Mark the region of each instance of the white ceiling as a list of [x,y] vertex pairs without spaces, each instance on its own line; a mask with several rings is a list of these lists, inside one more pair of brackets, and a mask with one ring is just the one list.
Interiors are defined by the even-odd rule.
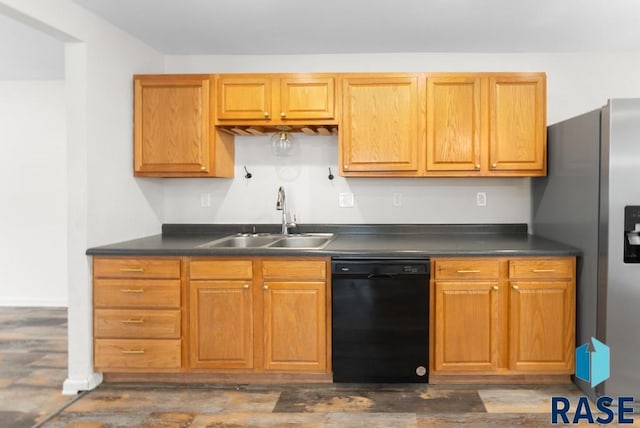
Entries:
[[169,54],[287,54],[423,52],[604,52],[640,52],[640,0],[235,0],[73,0],[164,53]]

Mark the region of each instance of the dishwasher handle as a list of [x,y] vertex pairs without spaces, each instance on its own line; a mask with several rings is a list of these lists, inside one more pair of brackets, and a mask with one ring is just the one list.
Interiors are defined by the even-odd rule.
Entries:
[[372,273],[367,276],[367,279],[382,279],[380,278],[387,279],[394,279],[398,276],[397,275],[392,273]]

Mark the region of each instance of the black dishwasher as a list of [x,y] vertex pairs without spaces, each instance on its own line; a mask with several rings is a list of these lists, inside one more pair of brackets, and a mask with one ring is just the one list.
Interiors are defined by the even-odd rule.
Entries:
[[415,383],[428,381],[429,305],[429,259],[366,259],[333,259],[332,263],[332,365],[334,382],[366,382]]

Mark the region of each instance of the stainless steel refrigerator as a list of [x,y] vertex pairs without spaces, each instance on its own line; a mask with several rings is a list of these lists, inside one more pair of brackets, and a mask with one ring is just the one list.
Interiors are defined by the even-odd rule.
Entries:
[[593,390],[588,383],[576,379],[576,384],[593,400],[599,395],[640,397],[640,99],[611,99],[603,108],[548,126],[548,176],[533,180],[533,230],[535,234],[569,244],[582,250],[577,269],[577,325],[576,346],[588,343],[593,336],[610,347],[610,378]]

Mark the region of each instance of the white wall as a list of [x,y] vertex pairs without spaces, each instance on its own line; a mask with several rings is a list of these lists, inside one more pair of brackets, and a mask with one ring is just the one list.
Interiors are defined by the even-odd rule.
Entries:
[[0,0],[0,12],[12,17],[66,41],[65,54],[66,105],[68,138],[67,143],[68,243],[67,253],[69,314],[68,376],[62,391],[70,394],[95,387],[101,380],[101,376],[93,373],[92,350],[91,281],[90,260],[84,253],[91,246],[159,232],[163,206],[162,190],[158,180],[135,180],[132,176],[132,75],[136,73],[158,73],[163,71],[163,56],[138,40],[93,15],[69,0]]
[[[279,223],[281,213],[275,209],[277,190],[281,184],[285,187],[291,213],[295,213],[299,223],[455,223],[526,222],[530,207],[530,180],[520,178],[498,179],[401,179],[343,178],[337,174],[337,137],[308,136],[296,133],[298,152],[290,157],[277,157],[271,153],[269,139],[264,137],[236,137],[236,170],[234,179],[215,179],[165,180],[165,222],[188,223]],[[354,193],[354,208],[338,208],[338,195],[343,192]],[[486,207],[476,207],[476,191],[486,191],[488,203]],[[210,194],[212,207],[201,207],[201,194]],[[402,193],[402,206],[396,207],[393,203],[393,193]],[[254,176],[250,179],[245,179],[244,165]],[[334,180],[328,180],[329,166],[335,176]]]
[[65,89],[64,81],[0,81],[0,145],[1,149],[0,186],[0,224],[4,225],[0,244],[0,306],[67,306],[67,266],[66,262],[67,242],[67,186]]
[[[268,137],[236,137],[236,178],[232,180],[221,179],[203,180],[165,180],[165,222],[271,223],[280,221],[274,206],[278,185],[284,184],[291,200],[291,209],[297,213],[299,222],[352,223],[438,223],[531,222],[530,178],[499,179],[395,179],[339,178],[330,183],[326,178],[329,165],[337,172],[337,143],[335,137],[310,137],[301,135],[301,152],[293,158],[276,158],[268,151]],[[549,124],[603,106],[608,98],[640,96],[640,54],[402,54],[235,56],[166,56],[166,72],[185,73],[250,72],[323,72],[440,71],[543,71],[547,73],[547,116]],[[357,203],[353,209],[337,208],[339,192],[353,192]],[[212,207],[200,208],[201,193],[212,194]],[[487,207],[476,207],[476,192],[486,192]],[[393,207],[392,198],[395,192],[402,192],[402,207]],[[244,179],[243,164],[255,175],[251,180]]]
[[0,57],[2,61],[2,67],[0,67],[0,80],[64,80],[64,47],[63,43],[12,18],[0,14]]

